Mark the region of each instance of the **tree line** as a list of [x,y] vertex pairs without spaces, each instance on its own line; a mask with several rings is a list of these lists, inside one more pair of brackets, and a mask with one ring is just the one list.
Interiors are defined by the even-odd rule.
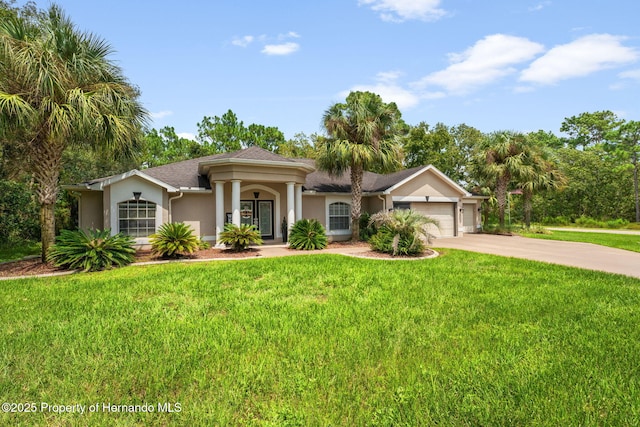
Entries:
[[[527,226],[531,221],[574,220],[582,216],[604,219],[640,220],[638,190],[639,122],[620,119],[611,111],[585,112],[558,123],[562,138],[547,130],[525,133],[507,130],[486,133],[466,124],[449,126],[442,123],[410,125],[404,122],[398,107],[369,92],[352,92],[345,101],[331,106],[323,114],[324,133],[308,136],[302,133],[287,141],[278,127],[243,123],[231,109],[220,116],[202,118],[195,140],[179,137],[170,125],[157,130],[147,126],[149,114],[139,102],[139,91],[108,58],[111,49],[107,42],[90,33],[79,31],[56,4],[43,12],[30,3],[17,9],[12,1],[0,0],[0,207],[0,243],[40,235],[44,254],[54,238],[56,227],[73,227],[74,196],[58,189],[60,183],[75,183],[136,168],[142,169],[191,158],[258,146],[288,157],[316,158],[318,167],[336,175],[349,171],[356,197],[364,170],[386,172],[430,163],[472,192],[491,196],[484,216],[504,226],[507,206],[517,208]],[[354,230],[359,216],[359,203],[354,197],[352,218]]]

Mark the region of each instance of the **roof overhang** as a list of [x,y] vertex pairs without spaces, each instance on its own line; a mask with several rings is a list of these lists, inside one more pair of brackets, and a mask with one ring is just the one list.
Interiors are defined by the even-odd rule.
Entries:
[[239,165],[259,167],[274,167],[299,170],[308,173],[310,173],[316,170],[314,166],[305,163],[299,162],[278,161],[234,158],[225,158],[223,159],[216,159],[200,162],[198,166],[198,173],[202,175],[208,175],[211,168],[226,165]]
[[468,197],[473,196],[462,187],[456,183],[439,170],[433,165],[429,165],[420,169],[415,173],[390,187],[385,190],[383,194],[390,194],[394,190],[400,187],[408,182],[425,173],[429,172],[429,171],[433,173],[445,183],[449,186],[454,189],[461,194],[462,197]]
[[172,193],[179,192],[180,190],[162,181],[152,177],[136,169],[130,171],[109,177],[99,181],[86,183],[87,184],[65,185],[61,187],[65,189],[75,191],[103,191],[104,188],[119,182],[135,176],[147,181],[153,184],[163,188]]

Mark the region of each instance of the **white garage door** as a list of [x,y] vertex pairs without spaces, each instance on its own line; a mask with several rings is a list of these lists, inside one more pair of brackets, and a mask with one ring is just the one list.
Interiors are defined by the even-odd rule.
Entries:
[[438,221],[439,225],[439,228],[435,228],[434,226],[430,226],[429,232],[437,237],[456,237],[454,220],[455,216],[455,203],[412,203],[412,209]]

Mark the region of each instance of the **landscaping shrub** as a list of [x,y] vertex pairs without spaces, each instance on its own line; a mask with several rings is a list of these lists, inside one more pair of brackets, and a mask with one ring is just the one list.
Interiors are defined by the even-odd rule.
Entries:
[[173,258],[192,253],[200,248],[200,239],[195,236],[191,227],[183,223],[166,223],[161,226],[157,233],[150,236],[150,241],[152,248],[152,253],[167,258]]
[[250,244],[262,244],[263,242],[258,229],[253,225],[242,224],[240,227],[230,223],[226,223],[223,233],[220,233],[220,243],[227,245],[231,245],[231,249],[235,251],[242,251],[247,249]]
[[362,213],[359,221],[360,223],[360,239],[364,241],[369,241],[370,238],[377,233],[377,227],[373,224],[372,224],[370,220],[371,216],[370,214],[365,212],[366,213]]
[[370,222],[378,227],[378,231],[369,241],[373,250],[386,253],[390,253],[394,256],[399,255],[418,255],[425,251],[425,241],[430,244],[433,237],[427,229],[428,224],[438,225],[437,221],[412,210],[395,210],[390,212],[380,212],[375,214],[371,217]]
[[135,242],[131,237],[120,234],[111,235],[110,230],[90,230],[88,233],[82,230],[73,231],[63,230],[56,240],[55,244],[50,247],[47,260],[56,266],[74,270],[81,269],[86,272],[102,270],[127,265],[134,261],[135,250],[133,246]]
[[39,210],[33,190],[28,184],[5,180],[0,180],[0,244],[13,244],[28,241],[40,240]]
[[321,223],[315,219],[301,219],[292,226],[289,238],[289,247],[301,250],[316,250],[325,248],[328,243],[325,230]]

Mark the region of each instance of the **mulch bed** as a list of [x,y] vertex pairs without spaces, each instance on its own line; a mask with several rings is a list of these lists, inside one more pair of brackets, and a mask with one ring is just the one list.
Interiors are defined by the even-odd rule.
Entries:
[[[39,258],[8,262],[0,264],[0,278],[7,277],[28,276],[59,273],[67,271],[48,264],[43,264]],[[369,245],[365,242],[348,242],[332,242],[327,247],[328,249],[345,248],[363,248],[362,252],[351,253],[351,255],[368,258],[383,259],[420,259],[432,255],[434,252],[428,249],[421,257],[409,256],[394,256],[369,250]],[[241,252],[212,248],[199,251],[191,255],[180,258],[186,260],[200,259],[235,258],[250,258],[262,256],[260,249],[252,247],[245,251]],[[139,250],[136,254],[135,262],[142,262],[163,261],[163,258],[153,256],[150,250]],[[299,252],[295,250],[290,249],[291,252]]]

